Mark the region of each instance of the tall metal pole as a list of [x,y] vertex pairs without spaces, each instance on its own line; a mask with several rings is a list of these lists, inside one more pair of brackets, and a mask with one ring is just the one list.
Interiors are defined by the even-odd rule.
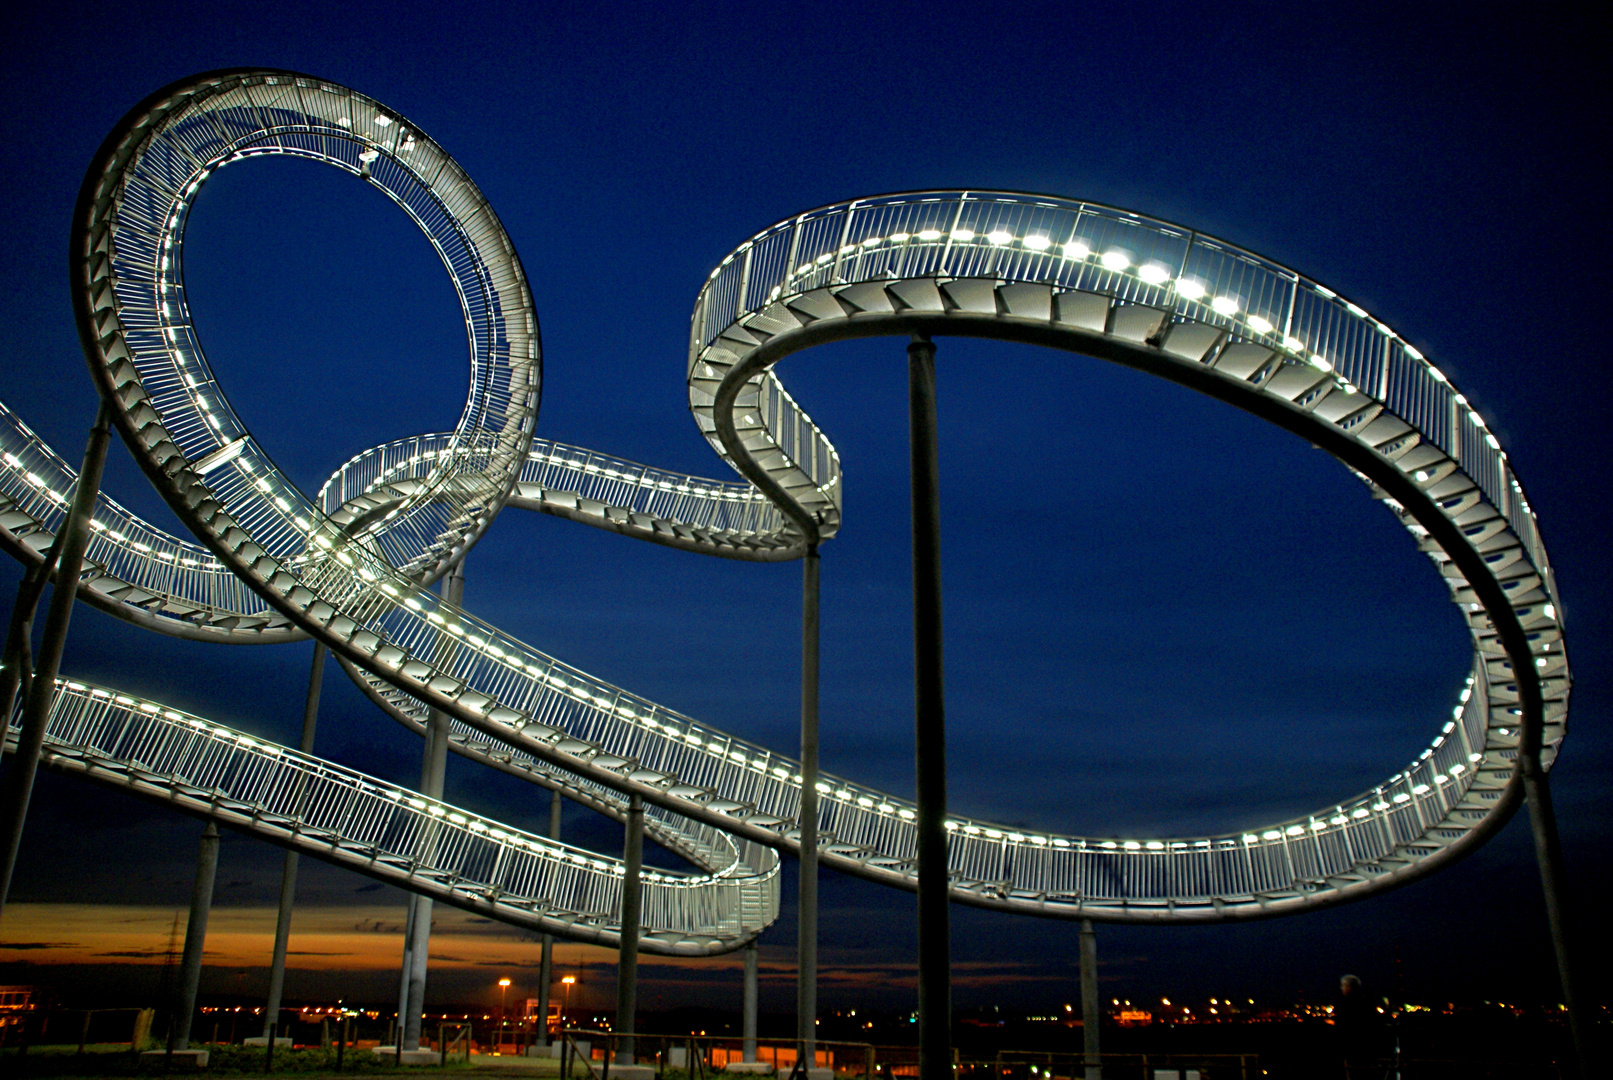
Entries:
[[1085,1080],[1102,1080],[1100,1041],[1101,1007],[1097,980],[1096,935],[1091,919],[1082,919],[1079,936],[1082,1019]]
[[[546,1047],[548,1043],[548,1013],[553,973],[554,937],[545,933],[542,937],[542,945],[539,982],[542,1004],[537,1041],[538,1047]],[[559,841],[561,833],[562,811],[562,795],[557,789],[552,793],[548,836],[551,840]]]
[[0,916],[8,897],[42,747],[90,531],[90,523],[98,494],[110,436],[111,406],[103,398],[91,430],[64,531],[53,590],[34,676],[26,697],[16,751],[0,784]]
[[1550,791],[1548,775],[1535,754],[1520,754],[1519,758],[1541,879],[1549,927],[1555,951],[1564,1003],[1568,1013],[1571,1033],[1581,1076],[1587,1078],[1592,1076],[1588,1034],[1581,1021],[1575,989],[1569,942],[1569,922],[1560,891],[1564,875],[1560,842]]
[[[402,1024],[399,1046],[401,1051],[419,1050],[428,968],[433,899],[417,894],[414,898],[409,952],[408,985],[408,1013]],[[420,790],[427,798],[442,799],[444,789],[450,726],[448,716],[435,708],[429,711]],[[463,561],[442,580],[441,592],[446,602],[455,607],[462,605],[464,586]],[[436,835],[428,829],[427,850],[421,853],[431,858],[430,847]],[[442,656],[443,663],[450,657],[446,650]]]
[[215,824],[210,821],[202,833],[181,965],[181,992],[174,1024],[170,1026],[169,1050],[187,1050],[197,996],[208,920],[215,883],[219,845],[219,833]]
[[618,1040],[616,1063],[630,1065],[634,1059],[634,1038],[636,1011],[636,973],[642,914],[640,881],[642,865],[644,811],[641,796],[632,794],[629,801],[624,848],[625,867],[621,909],[621,937],[618,972],[616,1030],[626,1037]]
[[756,1061],[759,1000],[758,971],[758,943],[753,939],[745,945],[742,1010],[742,1061],[751,1064]]
[[[283,869],[263,1034],[267,1038],[278,1021],[283,992],[285,967],[294,901],[299,857],[296,852],[288,850],[284,856]],[[302,753],[311,755],[313,748],[327,647],[316,641],[306,695],[302,731],[299,746]]]
[[19,694],[26,696],[28,684],[32,674],[31,635],[39,601],[59,557],[65,528],[56,532],[43,560],[28,569],[19,585],[3,649],[0,653],[0,722],[9,725]]
[[817,996],[818,894],[819,748],[819,664],[820,560],[817,544],[809,544],[803,563],[803,606],[801,712],[801,762],[800,859],[798,889],[798,937],[797,1036],[809,1068],[815,1063]]
[[406,906],[400,982],[395,1039],[395,1049],[401,1051],[403,1044],[403,1033],[410,1002],[410,980],[413,972],[412,953],[417,896],[411,892],[407,897]]
[[950,966],[946,816],[946,772],[940,547],[939,479],[934,345],[926,335],[915,335],[908,347],[909,366],[914,622],[918,890],[917,907],[918,946],[919,1080],[950,1080],[952,1073],[950,1038]]

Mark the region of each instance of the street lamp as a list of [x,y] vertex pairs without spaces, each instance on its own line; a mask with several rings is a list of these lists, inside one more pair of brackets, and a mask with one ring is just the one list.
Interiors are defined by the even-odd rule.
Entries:
[[502,1047],[504,1041],[503,1033],[507,1023],[506,994],[512,980],[506,977],[499,980],[498,985],[500,989],[500,1006],[501,1018],[499,1043]]
[[562,1011],[560,1017],[560,1027],[564,1031],[565,1015],[569,1008],[569,995],[572,987],[577,981],[576,977],[572,975],[562,976],[561,982],[564,988],[564,993]]

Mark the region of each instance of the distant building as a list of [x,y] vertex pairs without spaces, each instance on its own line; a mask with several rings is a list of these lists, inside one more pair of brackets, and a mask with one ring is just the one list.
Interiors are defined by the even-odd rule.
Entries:
[[44,988],[29,986],[0,986],[0,1028],[20,1023],[26,1014],[39,1010],[43,1006]]

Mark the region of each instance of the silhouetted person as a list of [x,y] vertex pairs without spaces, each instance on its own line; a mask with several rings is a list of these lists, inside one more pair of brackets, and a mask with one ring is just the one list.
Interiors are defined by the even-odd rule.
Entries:
[[1340,979],[1339,998],[1333,1012],[1335,1030],[1343,1063],[1345,1077],[1349,1080],[1360,1080],[1372,1074],[1371,1069],[1377,1055],[1377,1041],[1378,1015],[1362,988],[1361,980],[1353,974],[1346,974]]

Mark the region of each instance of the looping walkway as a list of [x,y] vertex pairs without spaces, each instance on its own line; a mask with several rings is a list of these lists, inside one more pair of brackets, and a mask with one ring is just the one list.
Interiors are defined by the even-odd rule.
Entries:
[[[439,147],[398,113],[341,86],[288,72],[221,72],[164,90],[135,109],[108,141],[86,181],[73,228],[80,259],[75,303],[92,373],[137,461],[214,560],[137,522],[106,500],[87,599],[182,636],[269,641],[311,635],[328,646],[380,704],[411,726],[431,707],[453,717],[455,749],[611,810],[633,793],[659,809],[670,842],[735,860],[776,887],[776,866],[756,853],[797,844],[801,781],[795,763],[570,668],[427,592],[506,505],[520,505],[687,550],[755,561],[797,557],[839,529],[844,484],[838,455],[772,371],[786,355],[849,337],[910,334],[983,336],[1047,346],[1138,367],[1215,396],[1300,434],[1349,466],[1407,528],[1447,583],[1472,635],[1475,661],[1449,717],[1431,717],[1429,749],[1370,790],[1258,830],[1198,837],[1087,838],[950,819],[952,897],[977,906],[1062,918],[1164,923],[1257,917],[1324,906],[1410,882],[1469,851],[1503,824],[1521,798],[1513,763],[1520,749],[1552,759],[1564,732],[1569,681],[1554,585],[1533,512],[1496,436],[1443,375],[1398,333],[1334,291],[1248,252],[1181,227],[1089,203],[1016,193],[925,192],[840,203],[788,219],[750,239],[715,269],[696,300],[687,369],[691,405],[703,434],[749,485],[676,475],[532,439],[540,379],[537,321],[513,245],[473,184]],[[455,432],[404,439],[355,457],[311,500],[284,478],[231,410],[193,334],[180,271],[186,213],[204,179],[221,165],[264,154],[292,154],[334,165],[381,187],[423,230],[453,277],[470,330],[471,394]],[[821,778],[821,858],[843,872],[908,889],[915,885],[913,803],[835,777]],[[0,437],[28,450],[4,459],[0,536],[17,555],[36,557],[61,513],[70,476],[2,423]]]

